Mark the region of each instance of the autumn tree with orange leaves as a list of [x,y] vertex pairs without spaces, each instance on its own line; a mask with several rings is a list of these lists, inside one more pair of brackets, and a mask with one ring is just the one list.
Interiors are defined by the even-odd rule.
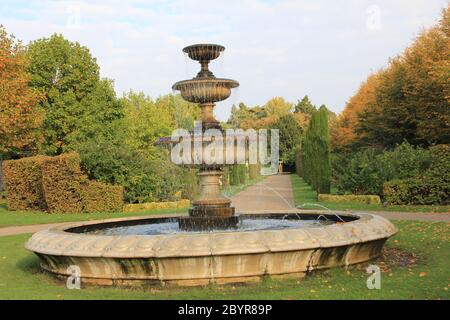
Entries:
[[412,44],[400,55],[391,60],[388,67],[370,76],[361,86],[357,92],[348,102],[344,110],[339,117],[339,123],[336,129],[332,134],[333,140],[333,148],[339,150],[354,147],[368,146],[379,148],[392,148],[406,140],[413,145],[428,146],[435,144],[450,143],[450,10],[450,6],[443,10],[442,18],[436,26],[422,32]]
[[29,78],[27,71],[28,62],[25,56],[24,46],[11,35],[8,35],[3,26],[0,26],[0,159],[14,158],[35,153],[41,138],[40,127],[44,117],[43,111],[37,106],[42,97],[36,90],[29,88],[28,84]]

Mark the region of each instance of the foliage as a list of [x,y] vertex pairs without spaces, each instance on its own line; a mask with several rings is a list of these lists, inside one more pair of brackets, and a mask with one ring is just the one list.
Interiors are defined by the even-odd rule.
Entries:
[[135,204],[125,204],[123,208],[124,213],[125,212],[143,212],[151,210],[164,209],[175,209],[188,208],[190,205],[190,201],[186,199],[182,199],[177,201],[155,202],[151,202]]
[[377,195],[338,195],[322,194],[318,194],[318,201],[329,202],[345,203],[348,202],[358,203],[375,204],[381,204],[381,200],[379,196]]
[[450,109],[449,105],[450,87],[450,62],[448,55],[450,48],[450,6],[443,10],[443,17],[437,25],[421,33],[413,43],[399,56],[391,60],[387,68],[371,75],[358,91],[349,101],[339,119],[339,126],[335,132],[333,141],[336,148],[344,148],[361,146],[370,146],[382,148],[392,148],[405,140],[414,145],[428,146],[435,144],[450,143]]
[[40,131],[40,127],[42,123],[44,115],[43,111],[38,104],[42,97],[37,91],[28,86],[30,78],[27,72],[27,67],[29,62],[25,54],[25,50],[21,43],[12,36],[8,35],[3,27],[0,24],[0,159],[14,158],[25,155],[35,154],[42,137]]
[[328,129],[328,111],[324,105],[318,111],[313,113],[310,124],[303,138],[301,145],[301,155],[302,171],[303,177],[307,183],[311,185],[318,193],[330,193],[330,181],[331,177],[330,156],[329,127]]
[[83,182],[81,192],[82,203],[83,207],[83,212],[121,212],[123,205],[123,187],[119,186],[111,185],[100,182],[87,180]]
[[413,176],[409,178],[401,178],[384,183],[384,194],[388,203],[395,204],[441,204],[445,205],[450,203],[450,145],[438,145],[429,148],[430,158],[430,166],[425,170],[420,170]]
[[286,102],[284,98],[282,97],[275,97],[271,99],[263,106],[267,115],[267,117],[271,117],[277,119],[282,118],[282,117],[287,115],[292,111],[293,107],[292,103]]
[[344,155],[335,157],[333,163],[333,173],[339,192],[343,193],[364,194],[376,194],[383,197],[383,184],[387,181],[395,179],[404,179],[416,176],[430,166],[430,155],[428,151],[422,148],[413,146],[406,142],[404,142],[391,151],[380,152],[373,148],[368,148],[350,155]]
[[248,166],[248,170],[249,178],[250,180],[254,180],[258,178],[260,175],[260,165],[258,164],[249,164]]
[[284,164],[291,166],[295,164],[295,150],[296,146],[300,145],[303,130],[302,129],[291,113],[280,118],[270,126],[271,129],[279,129],[279,144],[280,158]]
[[2,165],[5,182],[5,188],[7,192],[7,205],[9,210],[45,210],[47,209],[42,182],[42,177],[41,164],[48,158],[44,156],[37,156],[33,157],[28,157],[16,160],[11,160],[3,161]]
[[88,49],[75,42],[68,41],[61,35],[54,34],[49,38],[44,38],[31,42],[28,47],[27,52],[30,62],[28,70],[31,75],[30,86],[44,94],[45,100],[40,103],[46,114],[42,129],[44,138],[41,151],[50,155],[59,154],[68,150],[73,150],[79,143],[90,139],[97,134],[110,130],[108,124],[114,120],[123,116],[122,107],[117,101],[111,80],[100,80],[99,68],[95,59],[91,55]]
[[306,114],[311,115],[317,110],[316,106],[312,104],[312,103],[309,99],[308,95],[306,95],[301,99],[303,100],[298,101],[294,108],[295,111],[293,112],[298,113],[302,113]]
[[55,212],[68,212],[72,213],[100,211],[108,212],[121,211],[123,194],[122,187],[107,185],[97,182],[87,180],[80,169],[80,158],[77,153],[71,152],[54,157],[44,156],[29,157],[16,160],[8,160],[3,163],[7,193],[7,201],[9,210],[37,210]]

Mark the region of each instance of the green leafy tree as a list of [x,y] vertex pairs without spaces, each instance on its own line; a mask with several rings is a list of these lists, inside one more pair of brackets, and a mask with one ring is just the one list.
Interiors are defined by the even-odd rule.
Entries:
[[295,164],[295,148],[301,143],[302,133],[302,129],[291,113],[282,117],[275,122],[271,126],[272,129],[279,129],[279,137],[280,139],[279,144],[280,158],[285,165],[292,166]]
[[317,109],[315,105],[313,105],[308,96],[309,95],[305,95],[302,99],[303,100],[298,101],[294,108],[294,112],[297,113],[303,113],[311,115],[316,111],[317,111]]
[[42,151],[47,154],[58,154],[67,150],[75,149],[78,144],[109,128],[108,123],[123,116],[122,107],[117,101],[111,80],[101,80],[99,74],[99,67],[87,48],[76,42],[70,42],[61,35],[54,34],[49,38],[44,38],[31,42],[28,47],[27,52],[30,62],[28,70],[31,75],[30,86],[42,92],[46,99],[40,104],[47,114],[42,127],[44,139]]

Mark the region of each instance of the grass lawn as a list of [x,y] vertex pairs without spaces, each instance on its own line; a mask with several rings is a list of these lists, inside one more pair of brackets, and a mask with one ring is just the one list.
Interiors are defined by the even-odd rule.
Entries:
[[125,217],[130,216],[140,216],[152,214],[162,214],[187,212],[187,208],[177,209],[164,209],[141,212],[134,212],[125,213],[121,212],[111,213],[79,213],[75,214],[63,213],[50,213],[35,211],[8,211],[5,204],[0,204],[0,227],[39,224],[82,221]]
[[[320,205],[333,210],[353,210],[376,211],[388,211],[421,212],[450,212],[450,206],[413,205],[392,205],[385,207],[381,205],[373,204],[367,204],[351,202],[346,203],[320,202],[317,199],[317,193],[301,178],[297,174],[292,174],[291,179],[295,203],[298,207],[303,204],[302,208],[307,209],[320,209]],[[304,205],[305,204],[312,204],[314,205]]]
[[[144,289],[129,289],[89,287],[78,290],[68,290],[61,282],[57,282],[50,276],[39,271],[37,257],[23,248],[24,243],[30,235],[5,236],[0,238],[0,299],[450,299],[450,272],[448,268],[450,260],[450,225],[445,223],[400,221],[395,223],[400,230],[396,236],[388,241],[388,258],[373,262],[382,268],[381,290],[369,290],[366,286],[367,275],[364,270],[367,264],[351,267],[347,270],[340,268],[314,273],[301,280],[290,279],[278,280],[266,279],[259,283],[241,285],[209,286],[195,288],[159,287]],[[409,264],[413,260],[413,265]]]

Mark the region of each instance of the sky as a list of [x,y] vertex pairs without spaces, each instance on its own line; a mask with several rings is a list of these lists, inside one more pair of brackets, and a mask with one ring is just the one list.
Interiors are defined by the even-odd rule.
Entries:
[[339,112],[369,74],[388,64],[389,58],[401,53],[414,39],[420,31],[436,23],[448,0],[381,0],[377,1],[355,0],[279,0],[149,0],[74,1],[26,0],[0,0],[0,24],[24,43],[59,32],[69,39],[88,47],[100,66],[101,76],[113,79],[118,97],[129,90],[142,91],[153,97],[172,92],[170,87],[177,81],[194,77],[199,70],[199,64],[188,59],[181,51],[183,47],[196,43],[216,43],[226,46],[225,54],[209,65],[216,76],[234,79],[241,83],[229,99],[218,104],[215,112],[218,119],[225,120],[229,117],[231,105],[242,101],[251,106],[262,105],[272,97],[281,96],[294,103],[307,94],[315,105],[326,104],[332,111]]

